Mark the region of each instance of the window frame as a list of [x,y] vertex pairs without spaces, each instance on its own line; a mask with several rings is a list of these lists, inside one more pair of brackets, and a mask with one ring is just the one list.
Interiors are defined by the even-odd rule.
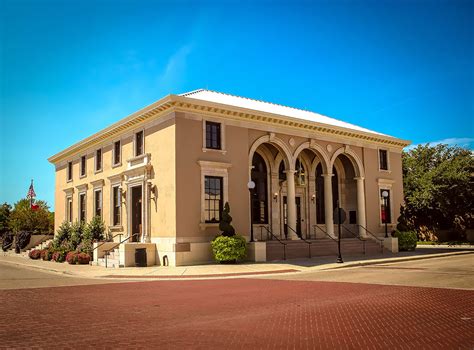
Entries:
[[[101,187],[94,189],[94,206],[93,210],[94,214],[94,217],[99,216],[102,218],[103,218],[103,191]],[[96,197],[98,193],[100,193],[99,198],[100,209],[100,213],[101,214],[97,215],[97,208],[98,210],[97,203],[97,197]]]
[[[95,150],[94,155],[94,172],[97,173],[101,172],[103,169],[103,149],[101,148],[99,148]],[[100,159],[99,161],[98,154],[100,151]],[[98,168],[98,162],[100,162],[100,168]]]
[[[110,215],[111,219],[110,224],[111,222],[111,227],[118,227],[122,226],[122,199],[121,201],[122,194],[122,187],[120,183],[113,183],[111,186],[111,206]],[[118,208],[118,221],[116,224],[115,220],[116,216],[115,211],[116,208]],[[118,205],[116,205],[115,199],[118,199]],[[117,197],[115,194],[115,189],[117,189]]]
[[[219,223],[221,219],[222,213],[224,206],[224,178],[221,176],[217,176],[205,175],[204,181],[205,185],[204,192],[205,197],[204,200],[204,222],[208,224]],[[206,186],[207,180],[218,180],[219,184],[219,195],[220,199],[207,199],[206,196],[208,188],[212,190],[211,186]],[[217,209],[218,215],[218,221],[210,220],[210,218],[213,214],[215,220],[215,213]],[[216,200],[220,204],[218,209],[215,208]],[[214,208],[211,210],[211,202]],[[207,203],[209,203],[209,208],[207,208]]]
[[[139,157],[144,155],[145,153],[145,134],[144,129],[143,129],[136,131],[134,134],[133,141],[134,139],[134,154],[133,152],[134,157]],[[141,154],[137,154],[138,149],[137,136],[137,135],[141,133],[142,135],[141,150]]]
[[[83,191],[78,193],[78,221],[81,222],[87,223],[87,191]],[[81,199],[83,195],[84,197],[84,216],[82,219],[82,203]]]
[[[222,120],[211,118],[203,118],[202,121],[202,151],[205,152],[215,152],[220,153],[225,155],[227,153],[226,148],[226,139],[225,124]],[[220,147],[219,149],[213,148],[208,148],[207,145],[207,123],[212,123],[221,125],[220,126]]]
[[[113,142],[112,151],[112,167],[117,167],[121,165],[122,161],[122,144],[121,140],[117,140]],[[118,162],[115,162],[116,158],[116,146],[117,142],[119,145],[119,158]]]
[[67,164],[67,182],[72,182],[73,178],[73,163],[72,161],[68,161]]
[[[390,159],[389,155],[390,153],[388,149],[384,148],[378,148],[377,151],[378,164],[378,168],[380,172],[386,172],[390,173],[391,172],[390,167]],[[382,165],[381,152],[384,151],[386,155],[386,165],[387,169],[382,169]]]
[[[83,178],[87,176],[87,155],[82,155],[79,159],[79,178]],[[84,164],[83,162],[84,159]]]
[[73,221],[73,196],[71,193],[70,195],[66,195],[66,218],[67,222],[72,223]]

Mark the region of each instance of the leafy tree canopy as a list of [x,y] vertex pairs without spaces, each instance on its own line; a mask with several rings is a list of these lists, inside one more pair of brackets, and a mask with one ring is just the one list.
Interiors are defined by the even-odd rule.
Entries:
[[470,227],[472,220],[474,200],[474,183],[473,179],[474,173],[474,163],[472,150],[440,144],[436,146],[422,145],[402,154],[402,158],[404,181],[405,203],[405,213],[417,228],[422,225],[439,228],[452,228],[461,222]]
[[10,216],[9,226],[13,232],[26,231],[30,231],[34,233],[51,233],[54,225],[54,217],[51,216],[48,205],[45,201],[38,200],[34,202],[38,206],[38,210],[31,210],[29,199],[22,199],[15,204]]
[[9,225],[11,212],[12,206],[7,203],[5,203],[0,206],[0,235],[1,235],[5,232],[9,231]]

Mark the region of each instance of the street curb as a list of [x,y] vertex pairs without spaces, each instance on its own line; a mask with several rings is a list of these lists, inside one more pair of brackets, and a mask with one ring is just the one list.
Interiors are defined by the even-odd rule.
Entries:
[[330,267],[325,269],[318,269],[321,270],[332,270],[346,268],[362,266],[383,264],[392,263],[405,262],[407,261],[420,260],[452,256],[470,254],[474,254],[474,251],[462,251],[460,252],[452,252],[446,253],[430,254],[418,256],[398,257],[385,259],[381,259],[372,261],[356,262],[352,262],[344,263],[339,266]]

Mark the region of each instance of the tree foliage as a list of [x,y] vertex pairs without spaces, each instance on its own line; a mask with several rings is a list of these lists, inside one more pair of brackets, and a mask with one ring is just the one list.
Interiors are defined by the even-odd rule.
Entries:
[[45,201],[38,200],[35,203],[38,207],[37,211],[30,208],[30,203],[28,199],[22,199],[16,203],[10,215],[9,226],[13,232],[26,231],[39,234],[45,234],[52,233],[51,228],[54,227],[54,217],[51,216],[48,205]]
[[474,200],[474,183],[473,179],[474,169],[474,163],[472,151],[458,147],[454,147],[440,144],[436,146],[421,145],[403,154],[402,158],[404,181],[405,203],[404,214],[409,222],[413,223],[416,228],[423,226],[443,229],[456,228],[463,225],[468,227],[472,226],[472,220]]
[[12,207],[7,203],[5,203],[0,206],[0,236],[9,231],[10,229],[9,224],[10,226],[10,219]]
[[232,225],[232,217],[230,214],[230,206],[228,202],[226,202],[222,213],[221,218],[219,225],[219,229],[222,231],[222,235],[227,237],[231,237],[235,235],[235,230]]

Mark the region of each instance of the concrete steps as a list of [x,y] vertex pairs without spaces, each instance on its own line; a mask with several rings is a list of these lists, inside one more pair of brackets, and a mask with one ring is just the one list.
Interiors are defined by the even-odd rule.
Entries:
[[[107,257],[105,257],[97,259],[97,266],[101,266],[109,268],[117,268],[124,267],[124,265],[120,263],[120,256],[119,249],[117,248],[112,251],[108,253],[107,252]],[[106,262],[107,259],[107,264]]]

